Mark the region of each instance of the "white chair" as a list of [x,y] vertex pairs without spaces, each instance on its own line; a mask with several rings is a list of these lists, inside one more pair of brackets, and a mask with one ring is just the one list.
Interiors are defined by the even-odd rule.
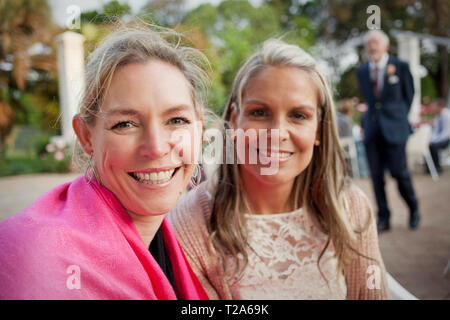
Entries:
[[418,300],[418,298],[413,295],[402,286],[388,273],[387,274],[387,281],[390,294],[392,300]]
[[431,135],[432,131],[432,127],[430,125],[424,124],[417,129],[409,138],[406,147],[406,151],[408,156],[419,156],[424,158],[433,180],[436,181],[440,178],[439,177],[437,172],[429,150],[429,142]]
[[360,177],[358,163],[356,144],[354,138],[351,136],[347,137],[340,137],[339,140],[341,146],[344,151],[345,158],[349,160],[350,162],[353,177]]

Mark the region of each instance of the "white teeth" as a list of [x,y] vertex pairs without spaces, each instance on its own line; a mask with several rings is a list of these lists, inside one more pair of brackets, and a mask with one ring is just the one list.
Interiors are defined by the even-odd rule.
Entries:
[[266,157],[279,158],[288,158],[291,154],[292,153],[280,152],[271,152],[269,156],[267,152],[258,151],[261,152],[259,153]]
[[155,172],[147,173],[133,173],[132,175],[139,181],[148,184],[158,184],[166,182],[170,180],[175,170],[176,169],[171,169],[171,170]]

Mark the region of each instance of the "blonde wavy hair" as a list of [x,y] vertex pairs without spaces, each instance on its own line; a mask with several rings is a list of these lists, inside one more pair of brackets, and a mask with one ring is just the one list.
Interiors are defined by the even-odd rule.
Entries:
[[[101,44],[89,55],[86,67],[86,88],[82,97],[79,112],[80,117],[86,124],[91,125],[99,115],[100,108],[103,99],[107,92],[114,75],[121,67],[131,63],[144,63],[154,59],[167,63],[176,67],[183,73],[189,84],[192,98],[197,115],[201,115],[206,104],[207,90],[209,86],[209,78],[208,74],[210,67],[208,60],[200,51],[194,48],[180,45],[184,35],[173,30],[152,25],[139,25],[139,21],[133,21],[127,25],[118,25],[115,31],[105,38]],[[88,160],[77,140],[74,150],[74,162],[81,171],[85,171]]]
[[[343,271],[345,250],[356,237],[355,233],[363,230],[353,230],[350,224],[341,194],[346,186],[346,178],[345,161],[339,143],[337,134],[335,109],[331,90],[324,77],[318,69],[315,60],[307,53],[297,46],[289,44],[277,39],[270,39],[265,41],[259,51],[249,58],[236,75],[231,92],[223,114],[224,126],[223,138],[226,138],[226,129],[230,128],[228,122],[231,116],[231,106],[240,107],[242,98],[248,85],[256,74],[268,66],[293,67],[305,71],[318,89],[319,95],[318,117],[319,125],[317,137],[321,144],[314,148],[312,160],[306,169],[296,177],[293,189],[290,196],[291,204],[293,211],[301,206],[320,229],[328,236],[328,240],[319,257],[318,266],[323,277],[319,262],[332,241],[338,261],[338,272]],[[232,165],[225,162],[218,169],[217,191],[215,197],[214,208],[209,223],[209,229],[213,245],[223,257],[230,255],[234,257],[235,267],[234,272],[242,271],[248,262],[246,221],[244,213],[251,211],[239,172],[238,165],[236,159]],[[226,158],[226,146],[222,152]],[[241,255],[243,260],[237,258]]]

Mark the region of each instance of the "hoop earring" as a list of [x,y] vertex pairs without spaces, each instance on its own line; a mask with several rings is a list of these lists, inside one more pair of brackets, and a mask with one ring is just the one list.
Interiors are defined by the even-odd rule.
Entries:
[[199,164],[197,164],[196,166],[195,164],[194,172],[191,178],[190,182],[193,188],[199,185],[201,181],[202,176],[201,172],[201,168]]
[[88,160],[88,164],[85,171],[85,180],[87,184],[90,184],[95,174],[94,173],[93,157],[93,153],[91,153]]
[[98,174],[94,164],[93,153],[92,153],[89,158],[88,161],[88,165],[86,169],[85,176],[85,180],[87,184],[90,184],[91,183],[93,178],[95,177],[95,178],[100,185],[101,185],[101,181]]

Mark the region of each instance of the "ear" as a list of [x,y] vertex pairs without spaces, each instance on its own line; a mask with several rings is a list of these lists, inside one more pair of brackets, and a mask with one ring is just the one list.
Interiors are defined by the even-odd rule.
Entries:
[[86,154],[91,155],[93,151],[92,141],[91,134],[91,130],[88,126],[81,118],[79,114],[78,114],[73,117],[72,124],[75,132],[82,147]]
[[237,127],[237,119],[239,111],[235,103],[233,102],[230,107],[230,116],[229,123],[232,129],[236,129]]

